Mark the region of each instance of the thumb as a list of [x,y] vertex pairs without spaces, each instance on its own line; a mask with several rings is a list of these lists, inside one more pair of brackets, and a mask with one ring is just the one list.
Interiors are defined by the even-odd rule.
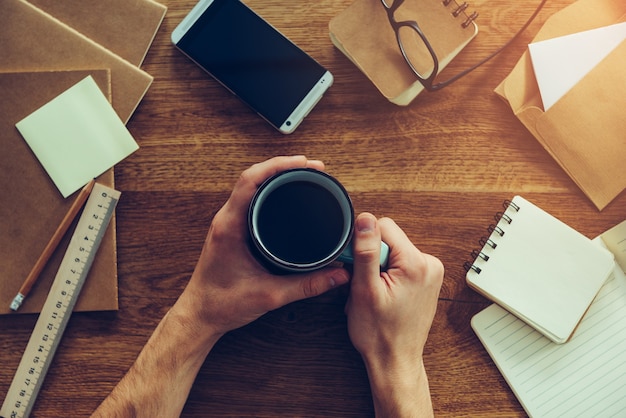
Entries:
[[369,213],[362,213],[357,218],[355,224],[355,232],[353,240],[354,266],[354,279],[356,282],[367,281],[379,278],[380,274],[380,260],[381,234],[376,217]]
[[286,302],[288,303],[317,296],[322,294],[334,288],[347,283],[350,278],[349,274],[344,268],[327,268],[317,271],[293,276],[287,281],[288,285],[284,287]]

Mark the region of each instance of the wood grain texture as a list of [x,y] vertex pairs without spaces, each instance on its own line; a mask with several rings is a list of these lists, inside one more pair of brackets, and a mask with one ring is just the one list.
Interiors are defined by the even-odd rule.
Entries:
[[[571,1],[550,1],[529,30],[498,57],[441,92],[421,95],[407,108],[396,107],[382,98],[366,78],[329,42],[328,21],[347,6],[351,0],[247,0],[253,8],[334,73],[336,83],[295,133],[284,137],[173,48],[168,37],[196,0],[162,0],[169,10],[142,67],[156,79],[128,125],[141,148],[116,167],[116,187],[123,192],[117,210],[120,311],[74,314],[35,406],[33,417],[89,416],[128,369],[157,324],[182,291],[192,271],[213,215],[225,202],[241,170],[274,155],[302,154],[325,161],[328,171],[344,182],[358,210],[393,217],[420,249],[440,257],[447,270],[425,357],[436,416],[525,416],[522,409],[471,329],[470,318],[489,303],[465,285],[463,265],[505,199],[519,193],[591,238],[626,218],[626,195],[622,195],[600,213],[492,91],[509,72],[547,16]],[[343,310],[348,290],[343,288],[314,299],[293,303],[223,337],[200,370],[182,416],[292,417],[297,416],[350,417],[374,416],[365,368],[348,338]],[[532,2],[476,1],[470,6],[479,10],[479,36],[450,64],[447,74],[462,70],[504,43],[534,9]],[[0,317],[0,393],[6,392],[36,318],[28,315]]]

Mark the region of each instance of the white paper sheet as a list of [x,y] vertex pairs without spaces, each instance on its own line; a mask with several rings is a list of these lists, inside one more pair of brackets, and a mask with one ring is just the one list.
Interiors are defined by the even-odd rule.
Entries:
[[534,71],[541,95],[545,112],[551,107],[626,38],[626,23],[621,23],[529,44],[529,50]]

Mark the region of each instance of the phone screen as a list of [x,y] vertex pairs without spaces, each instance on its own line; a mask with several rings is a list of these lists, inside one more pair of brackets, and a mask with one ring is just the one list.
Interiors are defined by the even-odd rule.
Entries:
[[178,42],[176,46],[275,126],[281,126],[326,72],[323,67],[238,0],[215,0]]

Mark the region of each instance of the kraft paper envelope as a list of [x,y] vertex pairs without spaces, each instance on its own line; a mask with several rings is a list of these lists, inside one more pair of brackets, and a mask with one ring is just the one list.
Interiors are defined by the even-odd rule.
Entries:
[[[541,98],[528,51],[524,53],[512,71],[494,91],[510,105],[517,117],[600,210],[605,207],[626,188],[626,120],[623,103],[626,92],[626,41],[616,48],[546,112],[543,111]],[[626,20],[626,3],[622,0],[578,0],[550,17],[532,42],[544,40],[618,23]]]

